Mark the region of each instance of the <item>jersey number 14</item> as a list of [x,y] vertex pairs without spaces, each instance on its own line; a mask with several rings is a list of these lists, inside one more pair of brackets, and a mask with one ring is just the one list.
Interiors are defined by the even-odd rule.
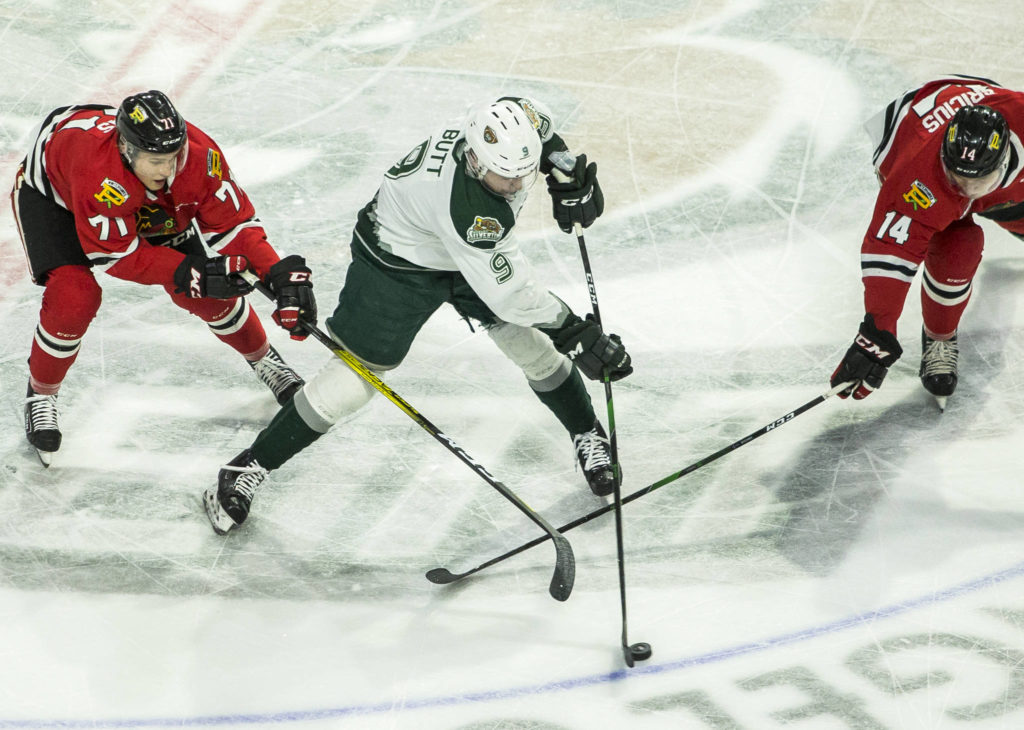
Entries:
[[876,238],[883,241],[887,236],[900,245],[904,244],[909,238],[909,229],[912,219],[906,215],[902,215],[898,219],[896,211],[889,211],[886,215],[881,225],[876,234]]

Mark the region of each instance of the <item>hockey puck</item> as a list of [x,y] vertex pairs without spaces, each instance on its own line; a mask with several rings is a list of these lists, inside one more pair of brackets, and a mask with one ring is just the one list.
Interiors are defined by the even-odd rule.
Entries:
[[630,653],[634,661],[641,661],[649,659],[652,655],[652,648],[650,644],[643,642],[639,642],[629,646]]

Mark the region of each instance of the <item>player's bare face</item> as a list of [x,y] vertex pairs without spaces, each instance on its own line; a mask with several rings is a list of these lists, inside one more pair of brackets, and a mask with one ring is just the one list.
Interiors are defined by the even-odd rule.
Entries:
[[972,199],[977,199],[991,192],[997,186],[1005,172],[1005,168],[1001,166],[987,175],[974,178],[958,175],[946,169],[946,174],[949,181],[963,196]]
[[523,186],[523,178],[507,178],[499,175],[492,171],[488,170],[484,175],[481,182],[491,191],[508,199],[512,198],[515,194],[521,190]]
[[154,191],[162,189],[169,178],[175,174],[179,153],[156,153],[140,151],[133,162],[132,167],[133,172],[148,189]]
[[490,170],[488,170],[481,179],[483,185],[496,194],[510,200],[525,187],[529,188],[536,176],[535,171],[523,177],[513,178],[504,177]]

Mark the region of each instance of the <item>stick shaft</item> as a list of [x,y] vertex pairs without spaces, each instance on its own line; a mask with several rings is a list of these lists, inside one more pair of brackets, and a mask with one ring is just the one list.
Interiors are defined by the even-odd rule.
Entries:
[[[556,549],[556,568],[551,584],[551,594],[558,600],[567,600],[574,582],[575,562],[571,547],[566,539],[562,536],[542,517],[509,488],[490,474],[486,468],[475,460],[461,447],[387,385],[372,371],[350,353],[339,345],[316,325],[303,321],[302,327],[344,362],[361,377],[401,410],[536,524],[545,531],[544,540],[554,539]],[[247,271],[241,275],[259,291],[272,300],[276,299],[273,292],[251,272]]]
[[[696,462],[622,498],[622,505],[630,503],[707,465],[745,445],[765,434],[782,426],[819,404],[831,396],[849,387],[852,383],[848,382],[839,385],[757,430]],[[478,572],[527,550],[545,541],[547,537],[541,536],[460,574],[455,574],[454,578],[459,579]],[[560,534],[567,532],[611,511],[615,508],[614,504],[604,506],[558,528]]]

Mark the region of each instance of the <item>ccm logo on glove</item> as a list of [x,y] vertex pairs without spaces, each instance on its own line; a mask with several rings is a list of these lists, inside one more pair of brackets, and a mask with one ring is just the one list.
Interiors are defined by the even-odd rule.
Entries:
[[877,345],[862,334],[858,334],[855,339],[855,343],[866,353],[874,357],[880,361],[891,356],[891,352],[884,350]]
[[270,269],[265,282],[275,296],[277,308],[272,317],[278,325],[289,331],[291,339],[303,341],[309,334],[302,325],[304,320],[315,327],[317,319],[317,310],[311,278],[311,270],[307,267],[303,257],[296,255],[290,255],[275,263]]
[[185,294],[190,298],[204,298],[229,299],[248,294],[254,288],[238,275],[250,266],[246,257],[239,255],[219,256],[211,258],[201,255],[190,254],[184,257],[173,274],[175,293]]

